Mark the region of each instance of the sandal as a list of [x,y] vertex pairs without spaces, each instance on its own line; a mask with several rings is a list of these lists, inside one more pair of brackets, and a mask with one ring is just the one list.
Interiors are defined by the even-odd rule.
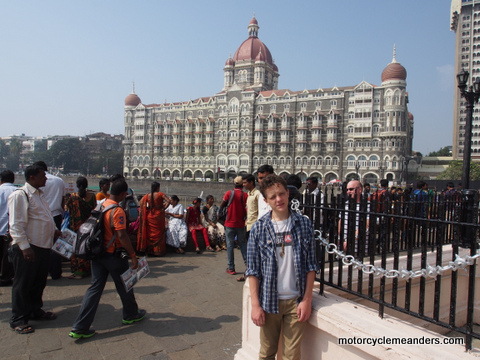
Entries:
[[32,318],[33,320],[46,321],[54,320],[58,317],[57,316],[55,313],[51,312],[46,312],[42,310],[42,311],[40,314],[33,317]]
[[207,246],[206,249],[207,250],[212,252],[216,252],[215,251],[211,246]]
[[245,280],[245,276],[241,275],[243,276],[241,276],[235,279],[239,282],[244,282]]
[[200,254],[201,252],[199,247],[198,246],[195,250],[197,254]]
[[174,251],[178,254],[184,254],[185,253],[183,249],[179,248],[178,248]]
[[19,325],[11,328],[12,330],[18,334],[27,334],[32,333],[35,331],[33,327],[27,324],[23,324],[25,325]]

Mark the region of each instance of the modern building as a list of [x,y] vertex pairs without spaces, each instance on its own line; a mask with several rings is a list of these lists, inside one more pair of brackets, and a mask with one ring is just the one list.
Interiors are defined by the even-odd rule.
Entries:
[[[457,74],[463,69],[469,72],[469,86],[480,76],[480,0],[452,0],[451,5],[451,30],[455,32],[456,37],[455,46],[455,74]],[[454,113],[453,140],[452,155],[454,159],[462,159],[463,155],[466,115],[466,103],[459,91],[454,91]],[[479,108],[474,109],[472,128],[472,141],[471,154],[472,160],[480,160],[480,121]]]
[[237,174],[254,173],[258,166],[267,163],[273,166],[277,173],[297,174],[304,179],[308,176],[317,176],[325,182],[333,180],[358,177],[365,181],[375,182],[384,177],[397,182],[402,181],[412,154],[413,117],[408,111],[408,94],[406,90],[406,69],[396,61],[395,49],[392,62],[383,69],[380,87],[364,81],[352,86],[295,91],[278,88],[279,70],[269,49],[258,37],[259,25],[254,17],[248,25],[248,37],[225,63],[223,89],[217,94],[189,101],[158,104],[143,104],[135,92],[125,98],[124,172],[126,176],[183,179],[209,180],[230,178]]

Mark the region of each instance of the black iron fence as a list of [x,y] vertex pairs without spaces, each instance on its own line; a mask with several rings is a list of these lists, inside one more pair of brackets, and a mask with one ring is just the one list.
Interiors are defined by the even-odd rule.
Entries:
[[311,218],[317,233],[319,242],[318,253],[320,268],[317,279],[320,283],[320,293],[323,294],[326,285],[347,293],[351,296],[366,299],[378,304],[379,316],[383,318],[386,307],[465,335],[466,350],[471,349],[473,338],[480,339],[480,333],[473,330],[475,316],[480,317],[479,309],[475,307],[475,290],[476,268],[475,260],[479,257],[479,210],[477,192],[425,195],[415,196],[411,194],[398,197],[363,195],[357,200],[349,199],[343,194],[333,194],[303,197],[301,211]]

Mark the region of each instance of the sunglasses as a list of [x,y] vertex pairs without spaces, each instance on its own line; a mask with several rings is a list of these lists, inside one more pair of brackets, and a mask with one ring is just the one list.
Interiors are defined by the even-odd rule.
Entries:
[[347,191],[352,191],[356,190],[356,188],[347,188]]

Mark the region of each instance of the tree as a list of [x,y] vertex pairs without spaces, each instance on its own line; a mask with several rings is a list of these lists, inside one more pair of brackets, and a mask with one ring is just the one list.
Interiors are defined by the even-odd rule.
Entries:
[[16,138],[12,138],[9,145],[8,146],[8,155],[7,155],[5,160],[6,166],[7,168],[13,171],[17,171],[19,170],[20,160],[20,156],[23,148],[23,144],[22,141]]
[[0,168],[1,168],[5,167],[6,163],[6,159],[9,153],[9,151],[8,147],[5,142],[5,141],[0,139]]
[[[437,177],[438,179],[443,180],[461,180],[463,167],[463,162],[458,160],[450,161],[448,168]],[[480,180],[480,164],[472,162],[470,166],[470,180],[473,181]]]
[[52,146],[46,153],[46,157],[45,161],[49,167],[63,167],[63,172],[67,173],[70,172],[80,172],[86,174],[87,166],[89,155],[85,148],[84,144],[77,138],[69,138],[55,142]]
[[446,146],[444,147],[443,147],[437,151],[431,152],[427,155],[430,156],[434,157],[443,156],[451,156],[451,148],[450,146]]

